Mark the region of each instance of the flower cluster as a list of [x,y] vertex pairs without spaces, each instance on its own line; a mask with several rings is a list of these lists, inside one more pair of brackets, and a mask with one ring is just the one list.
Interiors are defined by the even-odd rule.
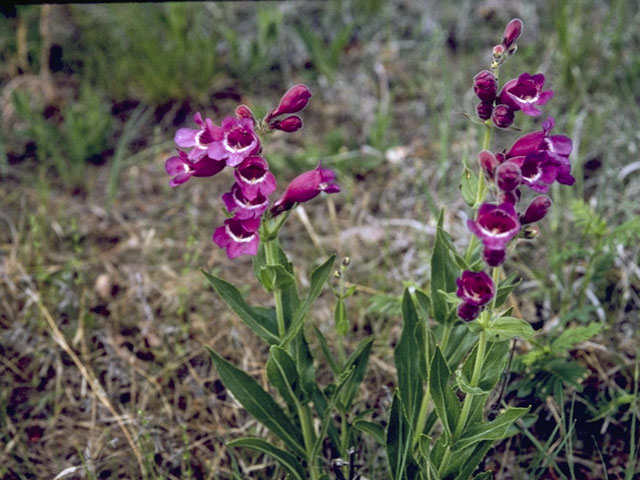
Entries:
[[[555,182],[571,186],[575,180],[571,173],[570,155],[572,150],[572,140],[567,136],[550,134],[555,125],[554,117],[548,117],[540,130],[523,135],[507,150],[494,153],[484,149],[478,156],[478,161],[495,197],[495,203],[481,203],[474,220],[467,221],[468,229],[479,238],[483,245],[483,260],[489,267],[497,267],[505,261],[507,245],[520,233],[523,227],[543,219],[553,203],[547,195],[550,185]],[[522,22],[515,18],[507,25],[502,43],[493,48],[494,59],[491,71],[483,70],[474,77],[474,90],[480,101],[476,109],[477,114],[491,129],[491,124],[504,129],[512,124],[518,111],[530,116],[539,116],[542,112],[537,108],[546,104],[553,95],[553,91],[543,89],[545,79],[542,74],[531,75],[526,72],[505,83],[499,90],[497,74],[499,67],[507,57],[515,52],[517,39],[522,31]],[[494,291],[493,282],[482,272],[469,276],[472,272],[465,272],[458,280],[458,296],[463,300],[458,311],[459,317],[467,321],[476,318],[484,302],[473,301],[464,291],[472,291],[469,286],[462,289],[461,285],[473,285],[477,290],[481,284],[485,292]],[[522,196],[522,187],[526,187],[537,194],[520,215],[517,208]]]
[[307,86],[299,84],[288,90],[281,99],[277,107],[269,112],[262,121],[257,121],[250,108],[245,105],[238,106],[235,110],[235,117],[226,117],[218,127],[210,118],[203,119],[200,113],[195,113],[194,120],[198,128],[182,128],[175,133],[174,141],[178,148],[178,154],[168,159],[165,165],[166,172],[173,177],[168,184],[173,187],[183,184],[192,177],[207,177],[215,175],[227,167],[233,168],[235,181],[230,190],[221,197],[230,216],[223,225],[215,229],[212,241],[225,250],[230,259],[242,255],[256,255],[260,241],[259,231],[264,213],[272,217],[292,208],[298,203],[312,199],[323,191],[330,193],[338,192],[341,188],[333,182],[335,174],[330,170],[319,167],[299,176],[291,182],[280,199],[275,202],[270,210],[268,197],[276,191],[276,180],[262,154],[262,144],[257,132],[268,132],[272,130],[294,132],[302,128],[302,119],[295,115],[306,107],[312,94]]

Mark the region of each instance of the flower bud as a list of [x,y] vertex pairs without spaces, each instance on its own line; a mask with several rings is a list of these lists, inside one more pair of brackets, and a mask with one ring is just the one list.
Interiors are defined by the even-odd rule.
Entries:
[[299,116],[294,115],[286,117],[282,120],[273,120],[269,125],[270,129],[275,129],[290,133],[294,132],[302,128],[303,124],[302,120]]
[[459,306],[457,311],[458,317],[464,321],[469,322],[475,319],[479,315],[481,308],[475,305],[473,305],[467,302],[462,302]]
[[483,259],[487,265],[492,267],[496,267],[500,265],[505,261],[506,257],[506,253],[504,249],[493,249],[485,248],[483,251]]
[[240,105],[236,107],[235,112],[236,118],[240,119],[241,118],[248,118],[254,121],[254,125],[255,123],[255,118],[252,111],[251,110],[248,106],[244,105]]
[[496,183],[501,191],[506,192],[512,192],[521,184],[522,174],[520,169],[514,162],[505,162],[496,169],[495,178]]
[[296,113],[304,109],[307,105],[312,94],[310,90],[306,85],[299,84],[292,87],[284,94],[276,108],[270,112],[265,119],[267,122],[276,117],[285,114],[291,114]]
[[496,97],[498,87],[496,78],[494,74],[487,70],[483,70],[474,76],[474,91],[481,100],[485,102],[492,102]]
[[321,168],[320,163],[315,169],[304,173],[293,179],[285,191],[281,198],[276,201],[271,209],[272,216],[275,216],[294,207],[296,203],[300,203],[305,202],[314,198],[322,192],[331,193],[335,193],[340,191],[340,187],[337,183],[332,183],[335,179],[335,173],[329,169]]
[[527,225],[521,230],[523,238],[527,240],[532,240],[538,237],[540,233],[540,230],[537,226],[533,225]]
[[487,120],[491,117],[493,110],[493,101],[486,102],[482,101],[476,105],[476,114],[479,118],[483,120]]
[[501,62],[505,53],[505,49],[500,43],[499,45],[495,45],[492,50],[493,56],[495,61],[499,63]]
[[549,197],[544,195],[540,195],[533,199],[527,208],[525,212],[520,218],[521,224],[529,224],[537,222],[544,218],[553,203]]
[[482,169],[489,178],[494,178],[495,171],[499,164],[495,156],[491,152],[487,150],[482,150],[478,155],[478,161]]
[[515,43],[522,33],[523,23],[520,19],[514,18],[508,23],[506,27],[503,35],[502,46],[507,50],[509,55],[514,54],[516,46]]
[[513,110],[504,104],[500,104],[495,107],[492,114],[492,120],[495,125],[499,128],[507,128],[513,123],[515,115]]

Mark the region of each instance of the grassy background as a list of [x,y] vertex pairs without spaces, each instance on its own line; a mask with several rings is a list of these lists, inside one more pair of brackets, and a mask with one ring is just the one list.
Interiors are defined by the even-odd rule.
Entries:
[[[445,204],[447,226],[462,249],[470,237],[463,223],[468,213],[457,189],[463,162],[474,165],[482,131],[465,117],[475,106],[470,78],[489,63],[491,46],[499,41],[505,22],[517,15],[525,25],[518,52],[503,69],[503,79],[525,72],[544,72],[556,95],[544,110],[557,118],[556,131],[574,138],[575,187],[553,187],[554,208],[535,242],[522,243],[506,268],[521,278],[516,309],[540,331],[531,344],[519,344],[503,400],[515,405],[532,405],[535,415],[519,425],[520,433],[495,448],[485,463],[501,478],[632,478],[637,469],[636,431],[638,401],[640,185],[640,10],[634,0],[598,1],[470,2],[347,0],[326,2],[28,6],[1,8],[0,29],[0,472],[3,479],[52,478],[69,468],[65,478],[141,478],[136,450],[153,478],[231,478],[234,461],[245,478],[283,478],[269,458],[224,447],[224,441],[244,433],[265,434],[225,391],[202,346],[209,345],[259,378],[266,352],[205,284],[200,266],[244,285],[245,292],[260,297],[247,257],[231,261],[209,241],[214,227],[222,222],[220,197],[231,182],[228,173],[171,190],[163,168],[175,129],[189,125],[196,110],[220,122],[240,102],[264,114],[291,84],[306,82],[314,93],[301,133],[271,136],[265,148],[280,185],[319,162],[338,171],[342,194],[319,198],[291,217],[282,240],[302,279],[327,251],[352,258],[346,279],[362,286],[348,304],[352,330],[343,341],[333,334],[332,297],[326,292],[311,321],[348,351],[367,335],[377,336],[359,407],[376,419],[386,418],[393,386],[392,350],[399,333],[398,297],[406,281],[426,286],[436,212]],[[361,473],[369,478],[385,478],[384,454],[364,439],[357,453]],[[495,136],[494,150],[509,147],[518,133],[504,131]],[[523,131],[539,127],[540,120],[518,120]]]

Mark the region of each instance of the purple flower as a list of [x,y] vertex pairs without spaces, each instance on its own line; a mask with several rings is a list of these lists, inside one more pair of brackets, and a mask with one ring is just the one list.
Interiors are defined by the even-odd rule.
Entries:
[[506,27],[503,35],[502,46],[511,54],[515,52],[515,43],[522,33],[523,23],[520,19],[514,18],[508,23]]
[[549,162],[556,166],[555,180],[562,184],[571,185],[575,182],[575,178],[570,174],[571,168],[569,159],[572,149],[572,139],[563,135],[549,135],[555,124],[553,117],[549,117],[543,124],[543,130],[530,133],[519,138],[506,153],[507,158],[527,156],[530,154],[537,154],[542,153],[548,157]]
[[544,218],[551,206],[552,202],[550,198],[546,196],[542,195],[534,198],[527,208],[524,214],[520,216],[520,224],[525,225],[537,222]]
[[266,197],[258,193],[253,199],[249,200],[244,196],[240,186],[236,183],[234,183],[230,192],[225,193],[222,198],[229,212],[235,212],[235,217],[242,220],[261,216],[268,206],[268,201]]
[[197,129],[186,128],[182,128],[177,131],[174,138],[176,145],[183,148],[191,148],[188,157],[192,162],[196,162],[207,156],[209,148],[212,143],[221,139],[222,135],[220,127],[215,126],[209,118],[203,121],[201,114],[199,112],[194,115],[194,121],[201,127]]
[[543,152],[529,154],[525,157],[516,157],[508,160],[520,165],[522,176],[522,183],[526,185],[533,190],[537,192],[546,193],[552,183],[556,180],[559,170],[559,163],[547,155]]
[[232,259],[244,254],[249,255],[256,255],[259,243],[259,235],[256,233],[260,224],[260,218],[253,218],[242,220],[235,217],[224,220],[224,225],[217,228],[214,232],[212,240],[221,248],[225,248],[228,257]]
[[541,114],[540,110],[536,108],[536,105],[543,105],[547,103],[553,95],[553,90],[542,91],[545,79],[544,75],[540,73],[533,75],[527,73],[523,73],[516,79],[510,80],[504,84],[499,96],[501,102],[515,110],[522,110],[526,115],[533,116],[537,116]]
[[500,191],[498,198],[500,204],[505,203],[509,203],[515,206],[516,203],[520,200],[521,194],[520,190],[517,188],[512,191]]
[[481,308],[475,305],[471,304],[467,302],[462,302],[458,307],[457,313],[458,317],[464,321],[469,322],[475,319],[479,315]]
[[245,159],[237,168],[234,173],[236,181],[242,191],[244,197],[251,200],[259,195],[267,197],[276,190],[276,181],[273,175],[268,169],[268,164],[264,158],[257,156],[250,156]]
[[471,232],[480,238],[486,248],[493,250],[503,250],[508,242],[518,233],[520,226],[519,220],[513,204],[509,203],[505,203],[498,205],[483,203],[478,210],[477,216],[476,220],[468,220],[467,225]]
[[498,166],[495,172],[495,181],[501,191],[506,192],[512,192],[520,185],[522,178],[521,168],[514,162],[507,161]]
[[297,84],[289,89],[283,96],[275,109],[269,112],[265,118],[265,122],[270,122],[271,119],[284,114],[291,114],[296,113],[304,109],[307,105],[312,94],[309,88],[305,85],[301,84]]
[[457,296],[467,303],[477,306],[482,306],[486,304],[492,299],[495,294],[495,287],[491,278],[484,272],[463,271],[460,277],[456,278],[457,288]]
[[270,129],[275,129],[290,133],[294,132],[302,128],[303,124],[302,120],[299,116],[294,115],[283,118],[282,120],[273,120],[269,125]]
[[257,154],[260,149],[260,143],[258,138],[254,131],[252,118],[242,118],[226,117],[221,124],[221,138],[210,145],[208,151],[210,157],[220,160],[224,159],[228,166],[234,167],[240,164],[246,157]]
[[310,200],[318,195],[322,192],[335,193],[340,191],[340,185],[333,183],[336,175],[332,170],[321,168],[320,163],[315,169],[304,173],[293,179],[282,196],[274,204],[271,210],[272,215],[276,215],[284,211],[291,209],[297,203],[301,203]]
[[510,126],[513,122],[515,117],[514,110],[510,107],[503,104],[499,104],[493,109],[492,116],[492,120],[495,125],[499,128],[506,128]]
[[492,102],[496,97],[498,85],[497,84],[497,80],[494,74],[487,70],[483,70],[474,76],[474,91],[480,100],[484,102]]
[[208,157],[201,158],[200,160],[195,162],[190,160],[188,155],[182,151],[178,151],[178,156],[170,157],[165,164],[165,169],[168,174],[174,177],[169,183],[170,186],[175,187],[188,181],[192,176],[199,177],[206,177],[215,175],[225,167],[225,162],[214,160]]

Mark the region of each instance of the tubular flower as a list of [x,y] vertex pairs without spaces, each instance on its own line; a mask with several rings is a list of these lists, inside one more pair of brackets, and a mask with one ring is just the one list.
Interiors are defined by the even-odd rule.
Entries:
[[284,211],[289,210],[297,203],[305,202],[314,198],[322,192],[335,193],[340,191],[340,186],[333,182],[335,178],[335,174],[332,170],[321,168],[320,163],[315,169],[304,173],[293,179],[282,196],[274,204],[271,210],[272,215],[276,215]]
[[520,19],[514,18],[508,23],[506,27],[503,35],[502,46],[507,49],[510,55],[514,53],[516,47],[515,43],[522,33],[523,23]]
[[309,88],[303,84],[297,84],[289,89],[282,97],[277,107],[268,113],[264,121],[269,122],[274,118],[284,114],[291,114],[298,113],[306,107],[312,94]]
[[484,272],[463,271],[460,277],[456,278],[457,288],[457,296],[465,302],[477,306],[482,306],[486,304],[492,299],[495,294],[495,287],[491,278]]
[[[199,112],[194,115],[194,122],[198,124],[199,129],[184,128],[178,129],[175,135],[174,141],[178,147],[191,149],[188,154],[189,161],[196,162],[208,155],[210,145],[221,139],[222,135],[220,127],[215,126],[209,118],[203,120]],[[211,157],[217,160],[219,158]]]
[[543,219],[546,215],[552,204],[551,199],[547,196],[541,195],[533,199],[527,208],[524,214],[520,216],[520,224],[525,225],[537,222]]
[[502,192],[513,192],[520,184],[522,179],[522,175],[520,167],[516,163],[507,161],[498,166],[495,172],[495,180],[498,187]]
[[169,183],[170,186],[175,187],[188,181],[192,176],[199,177],[206,177],[215,175],[225,167],[225,162],[214,160],[208,157],[201,158],[200,160],[195,162],[190,160],[188,154],[182,151],[178,151],[178,156],[170,157],[165,164],[165,169],[168,174],[174,177]]
[[503,250],[509,241],[516,236],[520,228],[520,224],[513,204],[509,203],[505,203],[498,205],[483,203],[478,210],[476,221],[468,219],[467,224],[468,228],[482,241],[485,248],[492,250]]
[[236,182],[232,187],[231,191],[224,194],[222,198],[229,212],[235,212],[235,217],[241,220],[260,217],[267,208],[268,206],[268,199],[263,195],[259,194],[250,200],[244,196],[240,186]]
[[235,170],[234,175],[237,183],[242,191],[243,196],[250,200],[259,195],[267,197],[276,190],[276,181],[274,176],[268,169],[268,165],[265,159],[258,156],[249,156]]
[[285,118],[281,120],[273,120],[269,125],[270,128],[290,133],[294,132],[302,128],[303,124],[302,119],[296,115],[285,117]]
[[509,106],[503,104],[499,104],[493,109],[491,118],[494,124],[499,128],[507,128],[512,125],[515,117],[514,109]]
[[473,305],[467,302],[463,302],[458,306],[457,313],[458,317],[464,321],[469,322],[475,319],[479,315],[481,308],[475,305]]
[[260,149],[260,143],[258,138],[254,131],[252,119],[244,117],[240,118],[226,117],[221,124],[221,138],[210,145],[208,151],[210,157],[220,160],[224,159],[228,166],[235,167],[239,165],[246,157],[257,154]]
[[527,73],[523,73],[516,79],[512,79],[505,83],[499,95],[500,102],[510,107],[514,110],[522,110],[526,115],[533,116],[537,116],[541,114],[540,110],[536,108],[536,105],[544,105],[553,97],[553,90],[542,91],[545,79],[544,75],[540,73],[533,75]]
[[253,218],[242,220],[235,217],[225,220],[224,225],[219,227],[214,231],[213,240],[220,248],[225,248],[228,258],[232,259],[244,254],[249,255],[256,255],[259,243],[259,235],[256,233],[260,224],[260,218]]

